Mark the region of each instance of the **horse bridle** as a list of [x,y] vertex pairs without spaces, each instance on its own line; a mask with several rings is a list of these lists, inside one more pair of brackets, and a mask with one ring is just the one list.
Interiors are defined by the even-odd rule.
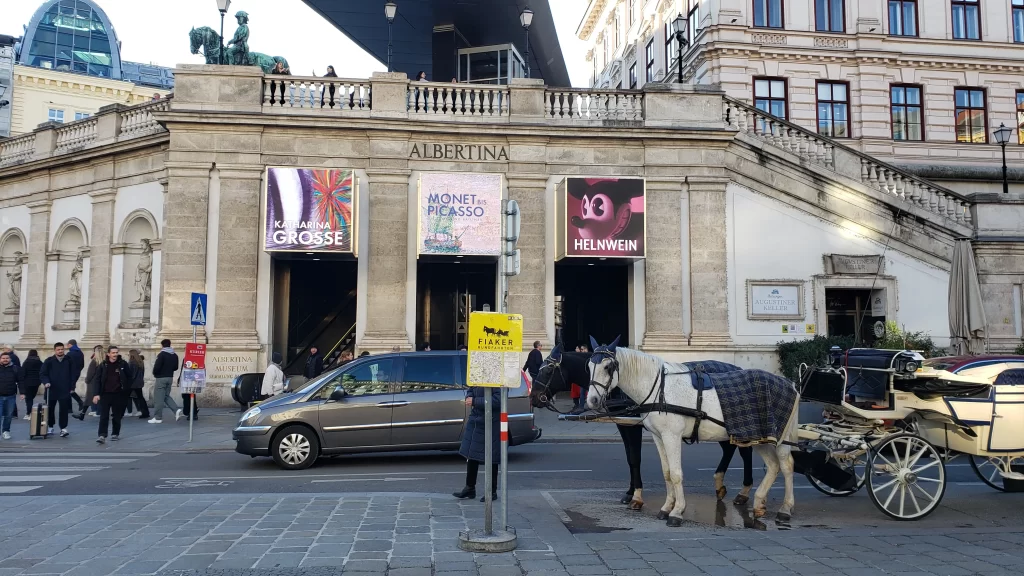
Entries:
[[[544,407],[551,411],[561,414],[569,414],[566,412],[562,412],[555,407],[553,403],[553,399],[548,393],[551,387],[551,379],[554,376],[550,376],[547,382],[541,382],[538,380],[533,381],[533,386],[540,389],[539,399]],[[561,360],[555,360],[550,357],[543,362],[542,369],[545,365],[554,367],[553,372],[557,373],[562,383],[565,383],[565,378],[562,369]]]
[[[594,351],[590,359],[595,365],[601,365],[604,359],[609,359],[611,363],[611,377],[608,384],[602,384],[593,379],[593,373],[591,376],[590,386],[595,386],[603,392],[603,399],[606,401],[611,392],[612,381],[619,371],[619,363],[616,358],[615,352],[604,347],[600,347]],[[600,360],[595,362],[595,358]]]

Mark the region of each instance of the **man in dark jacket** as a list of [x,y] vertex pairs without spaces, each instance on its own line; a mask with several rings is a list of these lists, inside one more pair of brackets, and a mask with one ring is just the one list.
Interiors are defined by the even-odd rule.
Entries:
[[56,408],[59,404],[59,411],[60,437],[66,437],[70,434],[67,429],[71,402],[71,392],[75,386],[72,362],[66,357],[63,343],[57,342],[54,346],[54,354],[44,361],[40,374],[41,381],[48,390],[48,432],[52,434],[56,415]]
[[179,369],[179,359],[172,347],[170,339],[164,339],[161,343],[162,349],[154,361],[152,372],[155,379],[154,388],[154,408],[153,417],[148,422],[152,424],[161,424],[163,411],[165,406],[174,411],[176,421],[181,418],[183,412],[171,396],[170,391],[173,384],[174,373]]
[[72,372],[73,384],[70,395],[72,399],[77,402],[79,412],[84,412],[85,404],[80,396],[76,392],[77,383],[80,378],[85,366],[84,354],[77,344],[76,339],[69,339],[67,343],[68,347],[66,354],[67,359],[72,362]]
[[[20,359],[13,349],[12,345],[6,344],[3,347],[2,352],[8,353],[10,357],[11,363],[14,367],[20,369],[21,367],[21,363]],[[18,409],[16,404],[14,410],[12,418],[17,419],[18,417]]]
[[13,366],[9,353],[4,352],[0,354],[0,430],[5,441],[11,439],[10,428],[18,396],[20,379],[20,369]]
[[308,379],[314,378],[320,375],[323,371],[323,358],[319,353],[319,349],[315,346],[310,347],[310,354],[305,365],[303,375]]
[[107,358],[97,369],[94,374],[94,380],[90,385],[91,389],[99,392],[93,399],[93,403],[100,407],[99,433],[96,442],[102,444],[106,442],[109,422],[113,420],[111,441],[119,440],[121,421],[130,398],[134,373],[127,362],[120,357],[118,346],[110,346],[107,351]]
[[536,379],[538,373],[543,363],[543,356],[541,350],[541,345],[540,341],[535,341],[533,344],[533,348],[530,352],[523,368],[531,377],[531,379]]

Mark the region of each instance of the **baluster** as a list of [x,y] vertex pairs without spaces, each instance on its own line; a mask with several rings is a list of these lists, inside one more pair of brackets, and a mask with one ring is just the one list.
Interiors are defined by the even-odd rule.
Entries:
[[937,191],[936,212],[942,216],[946,216],[947,210],[947,197],[942,193]]
[[903,178],[902,174],[896,173],[893,176],[893,193],[901,199],[906,199]]
[[972,207],[966,203],[964,205],[963,218],[963,222],[968,225],[972,225],[972,221],[973,221],[971,212],[970,208]]

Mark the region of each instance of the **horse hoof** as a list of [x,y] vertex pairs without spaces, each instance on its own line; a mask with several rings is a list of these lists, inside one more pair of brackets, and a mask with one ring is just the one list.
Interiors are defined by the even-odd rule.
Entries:
[[776,523],[784,525],[789,525],[791,521],[791,515],[781,512],[777,512]]
[[663,510],[661,510],[657,515],[656,519],[661,520],[665,520],[669,519],[669,513]]
[[739,506],[743,506],[747,504],[749,500],[749,497],[745,495],[739,494],[734,499],[733,504]]
[[759,508],[755,507],[753,514],[754,518],[761,518],[765,516],[766,514],[766,508]]
[[716,495],[718,500],[723,500],[727,494],[727,488],[723,486],[716,489]]
[[682,526],[682,518],[671,516],[669,516],[667,520],[666,525],[669,527],[677,528]]
[[631,503],[633,499],[633,494],[631,493],[626,493],[620,500],[621,505],[622,504],[627,505]]
[[642,501],[638,501],[634,500],[629,503],[629,509],[632,511],[639,511],[643,508],[644,502]]

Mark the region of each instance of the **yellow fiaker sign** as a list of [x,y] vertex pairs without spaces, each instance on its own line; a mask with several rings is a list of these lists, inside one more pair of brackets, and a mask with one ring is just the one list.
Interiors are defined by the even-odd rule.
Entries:
[[518,314],[509,314],[493,312],[473,312],[470,317],[468,346],[469,356],[467,381],[469,386],[518,388],[520,384],[520,373],[519,360],[522,349],[522,316]]

